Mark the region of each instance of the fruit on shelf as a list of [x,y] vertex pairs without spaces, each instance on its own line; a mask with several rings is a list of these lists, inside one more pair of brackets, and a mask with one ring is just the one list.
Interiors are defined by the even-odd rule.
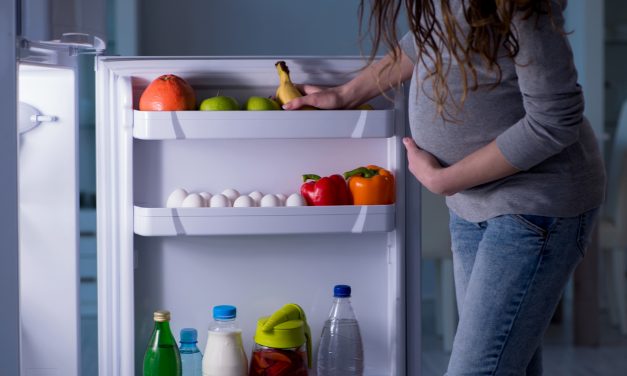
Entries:
[[326,177],[322,177],[312,174],[303,175],[303,182],[300,192],[309,206],[347,205],[351,205],[352,201],[350,195],[345,179],[341,176],[336,174]]
[[[296,86],[292,82],[289,73],[289,69],[284,61],[279,61],[275,64],[279,77],[279,85],[276,91],[276,95],[275,96],[278,102],[281,106],[287,103],[295,98],[301,97],[302,95]],[[317,108],[310,106],[304,106],[299,109],[307,110],[305,109],[312,110]]]
[[250,111],[262,111],[281,110],[279,104],[274,100],[270,98],[263,97],[257,96],[251,96],[246,102],[243,109]]
[[235,98],[228,96],[219,95],[202,100],[200,106],[200,111],[235,111],[240,109],[239,104]]
[[375,165],[369,165],[365,167],[360,167],[344,173],[344,177],[348,180],[348,185],[353,201],[354,205],[384,205],[393,204],[395,200],[395,184],[394,177],[391,172]]
[[144,111],[177,111],[194,110],[196,106],[196,100],[193,88],[182,78],[172,74],[167,74],[160,76],[151,82],[141,95],[139,103],[139,110]]
[[367,103],[365,103],[360,105],[355,109],[360,110],[374,110],[374,107],[371,105]]

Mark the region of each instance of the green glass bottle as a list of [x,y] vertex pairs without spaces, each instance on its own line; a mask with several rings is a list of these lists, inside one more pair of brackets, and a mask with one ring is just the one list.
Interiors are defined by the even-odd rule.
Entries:
[[169,325],[170,317],[170,312],[161,310],[154,312],[154,317],[155,325],[147,348],[144,356],[143,365],[143,376],[182,376],[182,371],[179,349],[173,336]]

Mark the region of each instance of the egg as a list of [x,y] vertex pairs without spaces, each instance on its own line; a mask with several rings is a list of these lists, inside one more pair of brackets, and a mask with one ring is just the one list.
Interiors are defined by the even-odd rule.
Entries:
[[225,195],[221,194],[216,194],[211,197],[210,202],[210,207],[230,207],[231,205],[230,201]]
[[185,189],[181,188],[177,188],[169,195],[167,199],[166,206],[168,208],[172,208],[181,207],[184,200],[187,197],[188,193]]
[[210,202],[212,195],[211,193],[205,192],[200,192],[199,194],[204,200],[204,205],[205,207],[209,207],[210,206]]
[[261,199],[260,203],[260,207],[273,207],[280,206],[280,202],[278,198],[275,195],[271,194],[267,194]]
[[242,195],[235,200],[233,204],[233,207],[253,207],[255,206],[255,202],[253,198],[249,196],[245,195]]
[[259,206],[262,198],[264,196],[263,193],[262,193],[258,191],[254,191],[249,194],[249,195],[254,201],[255,202],[255,206]]
[[230,201],[232,204],[240,195],[240,194],[237,190],[230,188],[223,190],[221,194],[227,197]]
[[192,207],[196,208],[203,207],[204,205],[204,200],[202,196],[196,193],[191,193],[193,194],[190,194],[184,199],[182,203],[182,207]]
[[287,198],[286,202],[286,206],[291,206],[289,207],[298,206],[305,206],[307,205],[305,200],[304,199],[301,195],[297,193],[293,193]]
[[286,196],[283,194],[280,193],[275,195],[279,200],[280,202],[280,206],[285,206],[286,200]]

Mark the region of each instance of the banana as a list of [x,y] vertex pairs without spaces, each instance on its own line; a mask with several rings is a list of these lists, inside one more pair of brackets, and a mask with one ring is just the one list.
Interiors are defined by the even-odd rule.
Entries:
[[[276,99],[281,106],[296,98],[303,96],[300,92],[292,82],[289,75],[289,69],[284,61],[279,61],[275,64],[278,73],[280,82],[275,95]],[[310,106],[304,106],[300,109],[306,109],[311,110],[317,108]]]
[[360,105],[357,107],[355,108],[358,110],[374,110],[374,107],[371,105],[367,103]]

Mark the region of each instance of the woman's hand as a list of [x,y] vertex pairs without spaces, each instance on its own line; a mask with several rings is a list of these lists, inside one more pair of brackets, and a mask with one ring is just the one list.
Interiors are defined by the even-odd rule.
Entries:
[[305,95],[294,99],[283,105],[283,110],[295,110],[307,105],[322,109],[339,109],[344,108],[346,104],[341,92],[341,86],[335,87],[323,87],[304,84],[306,85],[296,85],[299,91]]
[[403,51],[399,51],[401,58],[395,61],[390,54],[363,69],[358,75],[348,82],[340,86],[327,88],[311,85],[295,85],[305,96],[293,99],[282,107],[286,110],[294,110],[306,105],[312,106],[321,109],[353,109],[382,93],[380,92],[399,86],[402,82],[411,78],[414,68],[413,62]]
[[408,168],[418,181],[430,191],[436,194],[443,195],[447,193],[442,186],[440,177],[442,172],[444,169],[433,155],[419,148],[411,138],[406,137],[402,139],[407,151]]
[[520,171],[509,163],[500,151],[495,140],[448,167],[442,167],[434,156],[418,147],[411,138],[406,137],[402,140],[407,150],[408,168],[417,180],[433,193],[448,196],[472,187],[497,180],[514,174]]

